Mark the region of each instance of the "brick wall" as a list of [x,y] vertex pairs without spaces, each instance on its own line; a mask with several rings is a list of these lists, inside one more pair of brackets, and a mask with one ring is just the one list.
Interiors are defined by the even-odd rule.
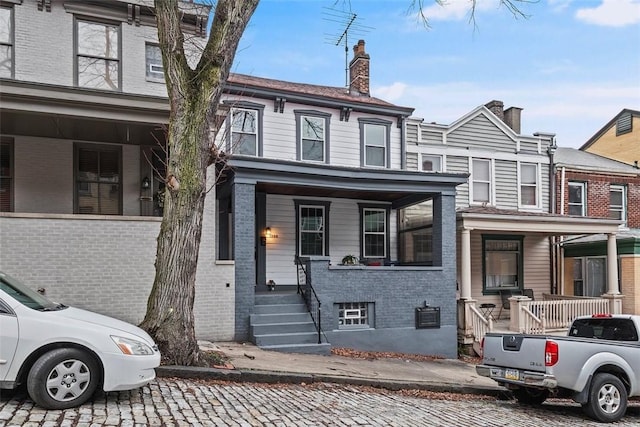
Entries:
[[565,215],[568,211],[568,202],[569,198],[568,189],[569,182],[581,182],[586,183],[586,196],[587,216],[609,218],[609,202],[610,198],[609,191],[610,185],[624,185],[627,189],[627,226],[631,228],[640,228],[640,177],[636,177],[620,176],[589,172],[565,171],[565,177],[564,200],[561,200],[561,193],[562,178],[559,172],[556,175],[557,212],[561,212],[561,203],[564,203],[564,209]]

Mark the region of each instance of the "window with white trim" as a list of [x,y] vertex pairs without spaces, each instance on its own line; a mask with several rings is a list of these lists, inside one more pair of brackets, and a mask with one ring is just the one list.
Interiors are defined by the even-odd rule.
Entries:
[[258,117],[259,115],[257,110],[242,108],[232,108],[232,115],[231,138],[231,151],[236,154],[250,155],[254,156],[258,156]]
[[120,90],[120,26],[116,25],[82,20],[78,19],[76,23],[76,80],[78,86],[97,89],[112,90]]
[[436,155],[431,155],[421,154],[421,163],[422,171],[437,172],[442,172],[443,168],[442,167],[442,156]]
[[568,214],[575,216],[586,216],[586,187],[585,183],[579,182],[569,182],[568,187]]
[[383,209],[363,208],[362,212],[363,230],[363,258],[386,258],[387,214],[387,210]]
[[520,163],[520,206],[537,207],[538,205],[539,190],[538,173],[538,165],[533,163]]
[[491,161],[487,159],[472,159],[471,188],[471,203],[491,203],[492,186],[491,171]]
[[164,75],[164,71],[161,51],[159,46],[154,44],[147,43],[145,46],[145,57],[146,79],[152,81],[165,83]]
[[372,310],[373,303],[359,302],[351,302],[347,303],[340,303],[336,304],[338,313],[338,329],[359,329],[372,327],[371,316],[373,309]]
[[610,185],[610,190],[609,217],[613,219],[622,220],[626,222],[627,218],[626,193],[626,187],[623,185]]
[[0,77],[4,77],[11,78],[13,75],[13,54],[14,36],[13,13],[13,9],[8,7],[0,7]]

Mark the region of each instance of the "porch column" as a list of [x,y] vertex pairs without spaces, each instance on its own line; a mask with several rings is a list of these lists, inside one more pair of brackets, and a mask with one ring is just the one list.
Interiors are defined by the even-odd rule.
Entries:
[[620,294],[618,283],[618,269],[617,256],[616,235],[612,233],[608,235],[607,246],[607,294],[614,295]]
[[470,300],[471,296],[471,248],[470,229],[462,228],[461,233],[461,274],[460,295],[461,299]]
[[252,312],[255,300],[256,269],[255,260],[256,241],[255,210],[256,197],[255,184],[251,182],[247,183],[236,179],[232,185],[233,238],[233,255],[235,262],[235,331],[234,340],[239,341],[246,341],[249,337],[249,319]]

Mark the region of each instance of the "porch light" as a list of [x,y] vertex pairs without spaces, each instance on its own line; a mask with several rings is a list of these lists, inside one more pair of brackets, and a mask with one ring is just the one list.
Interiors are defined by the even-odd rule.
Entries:
[[272,236],[272,232],[270,227],[267,227],[265,230],[265,237],[267,238],[271,238]]
[[150,188],[150,180],[148,177],[144,177],[141,184],[141,188],[144,190],[146,190]]

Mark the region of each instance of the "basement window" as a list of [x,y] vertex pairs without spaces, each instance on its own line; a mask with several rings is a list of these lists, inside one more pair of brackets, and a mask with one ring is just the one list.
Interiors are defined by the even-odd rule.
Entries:
[[335,305],[338,313],[338,329],[364,329],[372,327],[373,323],[371,317],[373,313],[373,303],[359,302],[350,302],[346,303],[339,303]]

